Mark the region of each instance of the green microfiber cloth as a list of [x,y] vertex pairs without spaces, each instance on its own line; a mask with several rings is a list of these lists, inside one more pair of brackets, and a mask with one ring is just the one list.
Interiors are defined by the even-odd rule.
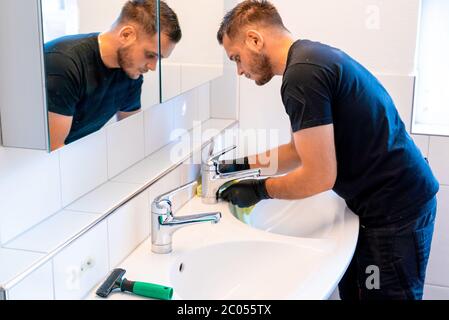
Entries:
[[[241,208],[231,203],[229,203],[229,207],[231,212],[236,218],[245,223],[249,223],[249,221],[250,215],[253,210],[255,206],[250,207],[246,208]],[[220,193],[229,187],[236,183],[238,183],[238,180],[234,180],[224,184],[221,188],[220,186],[219,193]]]
[[[231,203],[229,203],[229,207],[231,212],[236,218],[245,223],[249,223],[249,217],[255,206],[254,206],[247,208],[241,208]],[[196,196],[201,197],[202,191],[201,176],[198,180],[198,184],[196,192]],[[219,189],[219,193],[220,193],[227,188],[233,184],[237,183],[238,181],[239,180],[234,180],[225,184]]]
[[255,206],[254,206],[247,208],[241,208],[231,203],[229,203],[229,207],[232,214],[238,219],[243,222],[248,224],[250,223],[249,218],[250,220],[250,215],[253,210]]

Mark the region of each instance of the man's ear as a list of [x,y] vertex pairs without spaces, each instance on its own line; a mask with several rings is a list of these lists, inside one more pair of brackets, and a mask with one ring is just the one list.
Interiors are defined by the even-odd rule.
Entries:
[[248,47],[253,50],[259,52],[263,49],[264,45],[264,39],[261,33],[255,30],[248,30],[246,33],[246,37],[245,42]]
[[128,44],[133,42],[137,40],[137,32],[136,28],[130,25],[125,25],[127,26],[122,27],[119,32],[119,37],[122,44]]

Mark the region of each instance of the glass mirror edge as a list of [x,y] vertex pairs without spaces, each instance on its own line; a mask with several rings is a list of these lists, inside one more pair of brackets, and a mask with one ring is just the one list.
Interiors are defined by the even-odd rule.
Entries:
[[[24,40],[19,42],[12,40],[13,44],[6,56],[2,56],[6,64],[17,59],[17,52],[25,52],[29,53],[21,64],[14,66],[14,73],[23,74],[28,72],[30,81],[35,81],[36,85],[27,93],[17,89],[18,84],[13,82],[3,87],[8,92],[4,96],[1,121],[1,146],[8,148],[24,149],[42,151],[48,151],[48,129],[47,118],[45,114],[46,106],[42,95],[45,90],[45,84],[43,76],[43,53],[40,27],[41,23],[40,16],[40,0],[33,0],[27,7],[17,1],[2,0],[1,6],[3,13],[14,15],[15,19],[3,19],[2,29],[7,30],[15,30],[13,37],[20,37]],[[9,67],[1,69],[6,77],[9,72]],[[3,40],[7,43],[9,34],[5,31]],[[30,105],[37,106],[30,111]],[[15,15],[18,10],[22,15]],[[17,130],[23,127],[23,132]],[[23,114],[27,115],[24,120]],[[22,125],[17,126],[18,122]]]

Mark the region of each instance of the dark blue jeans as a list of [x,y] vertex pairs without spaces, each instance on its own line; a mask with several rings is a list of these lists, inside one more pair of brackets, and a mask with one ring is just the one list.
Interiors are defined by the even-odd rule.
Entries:
[[418,300],[422,299],[427,264],[430,252],[435,220],[437,203],[435,198],[416,209],[418,214],[413,214],[414,218],[409,219],[385,226],[379,227],[360,226],[358,241],[354,256],[345,274],[339,284],[340,299],[345,300],[385,300],[389,299],[402,300]]

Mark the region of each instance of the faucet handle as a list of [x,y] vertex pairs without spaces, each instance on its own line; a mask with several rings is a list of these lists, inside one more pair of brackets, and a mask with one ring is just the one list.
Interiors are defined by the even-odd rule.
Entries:
[[172,205],[171,198],[180,192],[185,191],[183,190],[191,189],[195,192],[198,185],[198,183],[196,180],[182,186],[168,192],[164,194],[160,195],[153,200],[153,204],[157,207],[159,203],[164,202],[164,201],[170,206]]
[[235,145],[230,147],[229,147],[211,156],[210,157],[207,162],[207,165],[210,166],[217,166],[219,161],[219,158],[227,153],[228,153],[236,149],[238,147]]

